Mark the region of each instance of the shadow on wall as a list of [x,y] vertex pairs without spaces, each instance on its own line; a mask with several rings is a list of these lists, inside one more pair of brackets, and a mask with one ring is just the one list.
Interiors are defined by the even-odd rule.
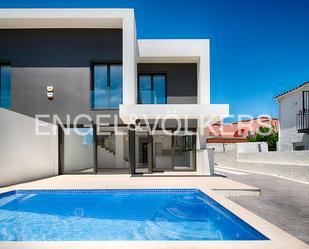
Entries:
[[268,150],[268,146],[266,142],[243,142],[241,143],[207,143],[207,148],[216,150],[214,151],[217,152],[221,152],[236,151],[239,153],[248,153],[253,152],[251,153],[258,152],[267,152]]
[[44,132],[48,132],[51,135],[42,135],[40,136],[35,134],[35,119],[15,112],[0,108],[0,120],[5,120],[5,122],[0,122],[0,166],[0,187],[43,178],[53,176],[58,174],[58,135],[53,133],[57,128],[56,126],[40,121],[37,122],[44,123]]

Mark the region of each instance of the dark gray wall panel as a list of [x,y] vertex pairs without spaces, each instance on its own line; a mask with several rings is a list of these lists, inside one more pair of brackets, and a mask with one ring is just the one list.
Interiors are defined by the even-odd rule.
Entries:
[[167,95],[176,97],[197,96],[197,65],[192,63],[139,63],[138,66],[138,73],[167,73]]
[[[90,87],[89,83],[90,73],[90,68],[50,68],[12,68],[12,110],[33,117],[37,114],[56,114],[60,116],[62,122],[66,123],[66,116],[68,113],[71,117],[71,123],[73,123],[73,119],[80,114],[89,114],[94,121],[96,114],[118,114],[118,110],[92,111],[90,109]],[[49,85],[54,86],[54,100],[50,101],[47,97],[47,92],[46,87]],[[113,118],[109,119],[103,119],[102,122],[108,122],[113,123]],[[86,120],[82,120],[78,123],[87,123]],[[53,120],[49,119],[47,121],[51,122]]]
[[6,30],[2,29],[0,32],[0,61],[10,61],[13,67],[88,67],[91,60],[122,61],[122,29],[35,29],[13,30]]

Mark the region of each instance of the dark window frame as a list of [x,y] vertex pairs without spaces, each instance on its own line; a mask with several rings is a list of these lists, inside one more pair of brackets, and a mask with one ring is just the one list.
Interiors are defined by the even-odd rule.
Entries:
[[302,94],[302,112],[305,113],[309,112],[309,91],[303,91]]
[[[138,92],[137,97],[137,103],[139,104],[144,104],[142,103],[141,103],[140,92],[140,76],[150,76],[151,78],[151,91],[154,91],[154,85],[153,80],[154,82],[154,76],[164,76],[165,78],[165,103],[163,104],[167,104],[167,84],[168,86],[167,73],[165,72],[154,72],[156,73],[150,72],[140,72],[142,73],[138,73],[138,77],[137,92]],[[150,103],[153,104],[158,104],[156,103]],[[154,101],[152,98],[152,102],[154,102]],[[151,97],[153,98],[153,96]]]
[[[154,168],[153,159],[150,160],[152,160],[151,164],[151,169],[152,170],[147,173],[160,172],[196,172],[197,168],[197,150],[198,152],[197,145],[197,135],[195,134],[184,134],[178,135],[174,134],[174,133],[178,129],[174,128],[167,129],[173,133],[171,136],[170,134],[172,146],[171,147],[172,152],[171,159],[172,168],[161,168],[159,169],[155,167]],[[192,142],[193,145],[191,149],[194,153],[194,163],[193,168],[185,168],[177,169],[175,166],[175,140],[174,138],[178,136],[181,136],[182,138],[187,136],[191,136]],[[187,131],[195,133],[196,132],[196,128],[188,128]],[[152,151],[151,155],[153,155],[154,148],[154,144],[152,140]],[[186,130],[182,128],[180,131],[184,131]],[[163,129],[159,128],[155,130],[161,130]],[[147,127],[144,125],[140,126],[143,127]],[[151,135],[151,140],[152,138],[153,139],[153,135]],[[134,167],[136,167],[136,165],[134,162]],[[135,148],[134,146],[134,150],[135,152]]]
[[[107,66],[107,78],[108,96],[108,105],[110,105],[110,67],[114,65],[123,66],[122,62],[120,61],[91,61],[90,64],[90,94],[91,92],[90,99],[90,109],[91,111],[110,110],[119,110],[119,108],[95,108],[94,105],[94,100],[92,96],[92,92],[94,91],[94,70],[95,66],[100,66],[98,65]],[[123,103],[123,98],[122,101]]]

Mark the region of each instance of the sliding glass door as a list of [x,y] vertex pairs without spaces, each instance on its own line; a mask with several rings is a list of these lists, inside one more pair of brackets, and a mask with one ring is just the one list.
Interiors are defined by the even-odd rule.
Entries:
[[138,103],[141,104],[166,104],[167,99],[166,92],[166,75],[162,74],[140,74],[138,80]]
[[119,105],[122,104],[123,92],[122,65],[118,64],[93,64],[92,69],[91,92],[91,109],[119,109]]
[[[60,129],[59,145],[60,155],[60,174],[67,174],[102,173],[129,173],[130,169],[136,173],[146,173],[170,171],[194,171],[196,167],[196,139],[194,135],[187,132],[166,134],[162,131],[157,131],[152,135],[145,129],[141,128],[135,131],[135,135],[129,137],[128,131],[127,127],[99,127],[95,126],[87,127],[72,128],[69,126],[64,129]],[[130,165],[130,159],[132,164]]]
[[195,169],[196,159],[196,146],[195,148],[196,141],[195,136],[191,135],[175,135],[177,136],[173,136],[173,151],[174,149],[173,166],[174,170],[180,170],[178,171],[185,170],[193,170]]
[[151,173],[152,171],[152,138],[146,130],[137,130],[135,134],[135,172],[138,173]]
[[173,168],[173,146],[172,148],[173,142],[172,137],[162,133],[161,134],[155,133],[157,134],[153,136],[153,170],[159,172],[157,171],[172,170]]
[[161,131],[156,131],[154,135],[150,135],[145,131],[137,131],[135,139],[135,173],[147,173],[169,171],[194,171],[196,167],[196,142],[195,135],[188,133],[171,133],[171,135],[167,135]]

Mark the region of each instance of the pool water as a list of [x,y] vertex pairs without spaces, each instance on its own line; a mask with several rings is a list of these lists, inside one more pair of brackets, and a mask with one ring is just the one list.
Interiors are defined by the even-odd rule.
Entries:
[[266,237],[199,190],[195,189],[128,189],[122,190],[19,190],[0,194],[0,241],[85,241],[90,240],[94,241],[133,240],[267,240]]

